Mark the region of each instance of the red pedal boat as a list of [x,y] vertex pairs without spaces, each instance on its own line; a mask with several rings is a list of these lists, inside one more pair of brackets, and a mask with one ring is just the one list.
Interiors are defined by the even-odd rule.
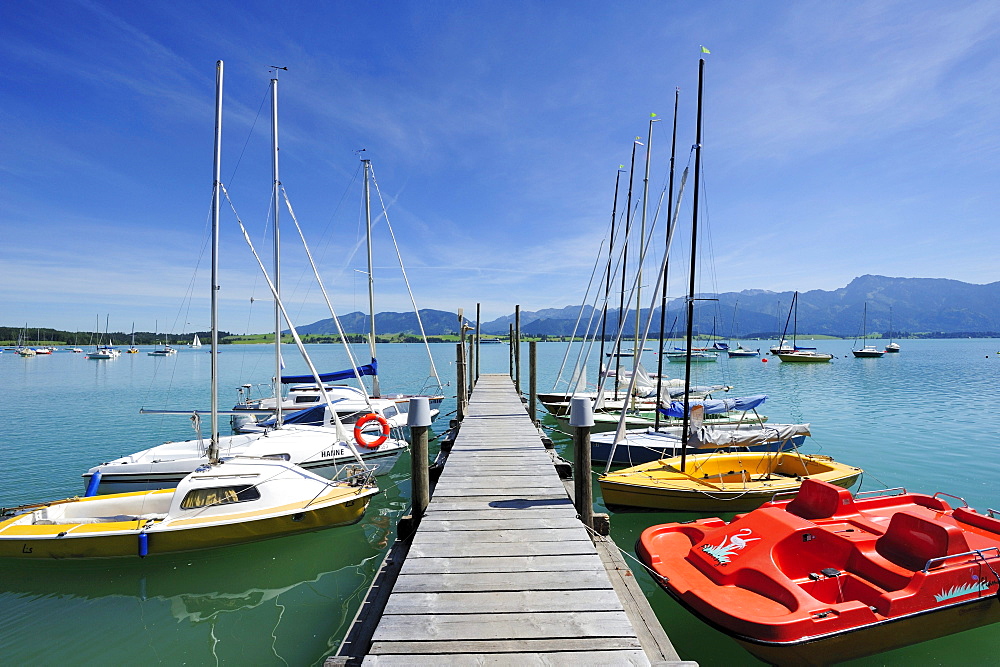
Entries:
[[637,545],[637,556],[653,571],[659,584],[690,611],[734,638],[758,658],[776,664],[827,664],[860,657],[1000,621],[1000,520],[993,509],[985,516],[968,507],[964,500],[954,509],[937,494],[929,496],[897,489],[854,496],[847,490],[819,480],[805,479],[795,499],[771,502],[728,523],[718,518],[652,526],[643,532]]

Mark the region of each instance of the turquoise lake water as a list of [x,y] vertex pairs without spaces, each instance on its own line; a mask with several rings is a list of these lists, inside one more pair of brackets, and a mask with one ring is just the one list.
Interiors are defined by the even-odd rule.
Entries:
[[[383,492],[370,504],[365,520],[354,526],[236,547],[145,559],[0,564],[0,662],[7,664],[133,664],[142,663],[314,665],[335,651],[394,535],[395,522],[410,505],[408,454],[379,482]],[[864,468],[863,490],[902,486],[925,493],[942,491],[965,498],[972,507],[1000,509],[1000,422],[992,411],[1000,396],[1000,339],[901,340],[902,353],[872,360],[850,357],[851,341],[816,341],[818,349],[837,355],[830,364],[791,365],[769,358],[735,359],[697,365],[695,383],[733,385],[732,395],[769,394],[761,412],[774,421],[810,422],[813,435],[802,450],[823,453]],[[0,505],[9,506],[76,495],[84,490],[80,474],[92,465],[165,441],[194,437],[187,417],[139,414],[139,408],[208,409],[209,354],[184,348],[174,357],[149,357],[143,352],[104,362],[65,352],[25,359],[10,352],[0,353],[0,381],[5,428],[0,436]],[[754,659],[725,635],[714,631],[683,610],[639,570],[636,576],[681,656],[707,665],[754,664]],[[1000,626],[994,625],[855,661],[856,665],[995,664],[1000,651]],[[273,373],[273,350],[265,346],[225,346],[220,357],[220,405],[226,409],[236,401],[238,385],[267,382]],[[430,373],[423,345],[381,345],[380,374],[383,392],[420,391]],[[612,512],[612,537],[629,553],[641,530],[656,523],[694,518],[691,513]],[[430,345],[448,397],[434,430],[442,432],[454,407],[455,345]],[[551,390],[566,345],[538,344],[539,391]],[[480,366],[483,373],[508,372],[508,345],[483,345]],[[309,346],[314,362],[325,371],[348,366],[340,346]],[[285,345],[286,372],[306,372],[293,347]],[[555,433],[559,452],[571,459],[570,438]],[[528,388],[527,343],[523,346],[522,387]],[[673,378],[684,372],[682,363],[664,365]],[[749,341],[744,346],[766,350],[771,341]],[[595,482],[596,511],[606,511]],[[647,352],[645,367],[655,370],[655,357]]]

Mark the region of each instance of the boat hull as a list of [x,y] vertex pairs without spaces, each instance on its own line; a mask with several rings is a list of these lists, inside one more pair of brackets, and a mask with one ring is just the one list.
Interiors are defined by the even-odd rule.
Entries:
[[859,468],[838,463],[826,456],[785,453],[776,455],[751,452],[691,455],[685,462],[687,474],[681,473],[679,456],[603,475],[599,481],[605,505],[681,511],[740,512],[752,510],[769,501],[776,495],[796,491],[804,478],[816,478],[844,488],[853,486],[864,471]]
[[761,642],[735,635],[734,639],[750,653],[762,660],[777,665],[823,665],[855,659],[972,629],[1000,622],[1000,603],[995,594],[984,598],[971,600],[928,612],[889,620],[878,624],[795,642]]
[[363,516],[369,500],[377,491],[359,488],[346,493],[342,492],[333,501],[317,502],[314,507],[292,506],[266,512],[257,517],[251,512],[229,516],[227,522],[221,522],[215,517],[176,520],[167,525],[157,524],[143,528],[149,523],[145,519],[104,523],[4,526],[18,517],[0,523],[0,557],[38,559],[109,558],[138,556],[140,552],[140,534],[145,533],[148,555],[190,551],[234,545],[358,523]]
[[776,355],[782,362],[791,363],[822,363],[831,361],[834,355],[818,353],[807,354],[797,353],[779,353]]

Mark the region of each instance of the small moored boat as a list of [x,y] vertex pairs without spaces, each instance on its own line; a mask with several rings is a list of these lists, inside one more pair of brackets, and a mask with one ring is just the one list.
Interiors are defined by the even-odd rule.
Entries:
[[930,496],[895,489],[860,498],[833,484],[807,479],[794,499],[771,502],[730,522],[717,518],[652,526],[641,533],[636,552],[659,584],[691,612],[734,638],[755,656],[774,664],[827,664],[856,658],[1000,621],[1000,521],[992,509],[988,515],[978,513],[956,497],[961,506],[954,509],[937,494]]
[[233,459],[203,466],[184,478],[176,489],[74,498],[4,511],[9,516],[0,522],[0,556],[19,558],[103,558],[168,553],[224,546],[355,523],[362,518],[370,498],[378,492],[367,471],[352,479],[336,481],[325,479],[285,461],[253,459]]
[[[864,471],[860,468],[840,463],[825,455],[805,454],[793,450],[772,452],[734,451],[671,457],[604,474],[598,480],[606,505],[637,507],[668,510],[736,512],[754,509],[777,494],[797,491],[806,478],[821,479],[846,488],[852,486]],[[687,447],[697,446],[697,430],[687,441]],[[765,431],[759,437],[767,437]]]

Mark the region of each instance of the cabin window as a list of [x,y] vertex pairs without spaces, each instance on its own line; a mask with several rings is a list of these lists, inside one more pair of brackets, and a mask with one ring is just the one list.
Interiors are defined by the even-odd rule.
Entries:
[[309,403],[314,403],[319,402],[321,396],[296,396],[294,401],[296,404]]
[[397,415],[398,411],[394,405],[386,407],[383,411],[382,416],[387,419]]
[[256,500],[260,498],[260,491],[254,486],[244,485],[242,486],[218,487],[195,489],[187,493],[181,504],[181,509],[191,509]]

